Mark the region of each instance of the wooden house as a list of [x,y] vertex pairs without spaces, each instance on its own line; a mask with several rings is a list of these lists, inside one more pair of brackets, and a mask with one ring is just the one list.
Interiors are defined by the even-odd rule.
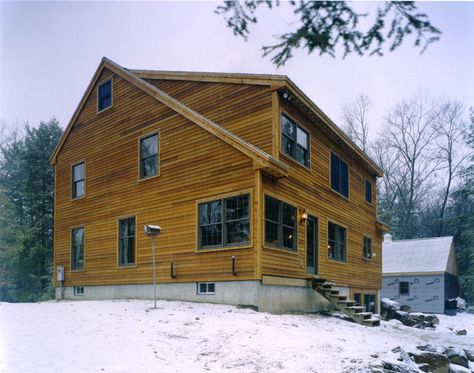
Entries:
[[161,225],[162,233],[156,240],[158,296],[162,298],[252,305],[268,311],[310,311],[327,307],[329,301],[309,285],[326,278],[346,297],[359,297],[360,303],[377,304],[382,282],[381,232],[387,228],[376,217],[376,178],[382,176],[382,170],[360,149],[286,76],[268,75],[156,71],[126,69],[105,58],[100,64],[51,158],[55,173],[54,266],[64,270],[64,280],[54,278],[58,297],[88,299],[124,297],[147,298],[153,295],[151,240],[142,232],[145,224]]

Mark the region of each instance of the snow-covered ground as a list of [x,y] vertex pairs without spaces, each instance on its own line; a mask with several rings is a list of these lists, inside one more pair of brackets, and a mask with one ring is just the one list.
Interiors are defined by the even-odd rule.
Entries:
[[[474,314],[462,314],[452,317],[440,315],[441,324],[436,331],[421,330],[403,326],[394,322],[383,322],[380,328],[369,328],[334,317],[315,315],[275,315],[222,305],[159,301],[156,310],[150,309],[152,302],[138,300],[122,301],[72,301],[19,304],[0,303],[0,371],[9,373],[58,372],[232,372],[350,372],[382,358],[394,360],[395,355],[389,351],[398,345],[413,351],[417,344],[447,345],[472,348],[474,344]],[[456,336],[450,329],[467,329],[467,336]]]

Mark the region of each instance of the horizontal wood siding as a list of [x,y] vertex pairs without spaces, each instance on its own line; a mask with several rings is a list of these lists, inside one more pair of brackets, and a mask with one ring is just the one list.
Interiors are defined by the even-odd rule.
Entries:
[[[279,158],[290,165],[289,177],[275,181],[268,178],[263,178],[263,192],[298,207],[298,221],[304,208],[308,214],[318,217],[318,249],[319,277],[334,281],[338,284],[367,289],[379,289],[381,285],[381,240],[376,231],[376,214],[375,179],[339,145],[320,130],[322,126],[317,122],[310,120],[290,104],[281,102],[281,108],[311,133],[311,161],[309,170],[281,153]],[[298,222],[298,249],[297,254],[268,248],[263,248],[262,271],[263,275],[276,275],[302,278],[306,276],[306,225]],[[349,199],[344,198],[330,189],[330,151],[336,151],[349,165]],[[333,221],[347,228],[347,261],[343,263],[328,259],[328,237],[327,233],[328,221]],[[363,258],[363,235],[372,237],[372,252],[376,254],[375,258],[368,260]],[[373,203],[369,204],[365,202],[364,181],[367,177],[373,184]]]
[[189,107],[236,134],[238,136],[271,155],[272,149],[272,95],[269,87],[252,85],[240,84],[216,83],[150,79],[148,81],[171,96],[177,99]]
[[[197,252],[197,200],[247,192],[253,194],[255,179],[252,160],[193,123],[172,111],[115,74],[113,80],[113,107],[97,115],[96,90],[93,90],[58,156],[56,165],[55,266],[62,265],[66,268],[66,285],[121,284],[152,283],[151,240],[142,233],[144,224],[159,224],[163,233],[156,240],[158,282],[216,281],[236,279],[240,280],[256,278],[256,252],[250,244],[248,248]],[[159,176],[138,182],[138,137],[158,131],[160,149]],[[136,216],[136,266],[129,268],[118,268],[118,218]],[[85,226],[85,270],[80,272],[70,272],[70,228],[78,225]],[[86,164],[86,197],[76,200],[71,199],[71,164],[83,159]],[[236,256],[237,277],[231,275],[231,256]],[[173,260],[177,279],[170,279],[170,264]],[[104,69],[99,84],[112,75],[110,71]]]

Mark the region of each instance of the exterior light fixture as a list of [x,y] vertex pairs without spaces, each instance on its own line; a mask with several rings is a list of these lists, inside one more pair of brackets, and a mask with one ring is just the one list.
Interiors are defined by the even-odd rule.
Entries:
[[154,238],[160,235],[161,233],[161,227],[156,225],[145,225],[144,227],[144,231],[147,236],[151,237],[152,241],[152,256],[153,270],[154,292],[154,307],[156,310],[156,274],[155,253],[155,249]]
[[301,223],[306,223],[307,219],[308,219],[308,215],[306,211],[303,208],[301,215],[301,220],[300,218]]

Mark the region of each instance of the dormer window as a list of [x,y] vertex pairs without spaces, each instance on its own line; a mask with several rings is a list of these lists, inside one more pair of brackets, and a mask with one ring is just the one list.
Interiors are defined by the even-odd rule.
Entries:
[[112,80],[108,80],[108,81],[102,84],[98,87],[98,112],[104,111],[112,106]]
[[281,118],[281,150],[283,153],[288,155],[304,166],[309,167],[309,143],[310,145],[308,132],[287,116],[283,114]]

